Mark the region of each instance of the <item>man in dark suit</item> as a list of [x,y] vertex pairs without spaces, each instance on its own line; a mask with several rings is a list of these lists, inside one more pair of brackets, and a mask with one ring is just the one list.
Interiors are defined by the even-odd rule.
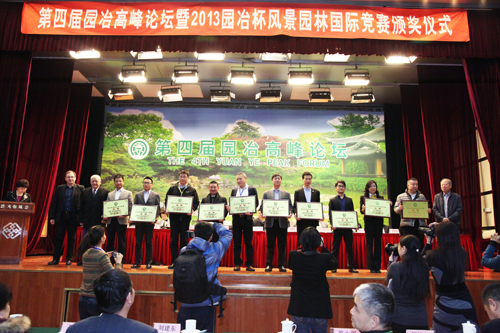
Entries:
[[[349,272],[354,273],[358,273],[354,265],[353,246],[352,248],[353,240],[353,236],[352,229],[346,229],[331,227],[334,232],[332,254],[334,261],[338,263],[338,255],[340,246],[343,238],[344,238],[345,246],[348,258]],[[352,199],[346,196],[345,195],[346,183],[342,180],[338,180],[335,185],[337,196],[330,199],[329,206],[329,211],[354,211],[354,207]],[[332,221],[332,217],[330,213],[330,221]],[[332,272],[336,272],[335,268]]]
[[101,316],[93,316],[78,322],[70,326],[67,331],[69,333],[82,333],[93,332],[112,333],[116,332],[125,333],[153,333],[158,331],[154,328],[140,322],[127,318],[130,309],[134,302],[135,294],[129,274],[120,269],[111,269],[99,277],[94,284],[94,292],[96,296],[97,302],[102,311]]
[[[268,272],[272,271],[274,254],[276,242],[276,238],[278,242],[278,267],[280,272],[286,272],[285,264],[286,260],[285,249],[286,251],[287,230],[289,221],[288,220],[291,216],[293,212],[293,208],[289,192],[281,189],[282,176],[278,173],[272,174],[273,189],[266,191],[262,198],[262,204],[264,199],[277,200],[289,200],[289,209],[290,215],[287,217],[266,217],[264,212],[266,233],[267,243],[266,266],[265,271]],[[264,208],[261,203],[260,212]]]
[[[224,219],[228,214],[227,207],[227,199],[219,194],[218,192],[219,188],[219,184],[214,180],[212,180],[209,184],[209,194],[205,197],[202,199],[201,203],[207,204],[210,203],[223,203],[224,205]],[[214,233],[211,241],[213,242],[217,242],[219,238],[217,233]],[[221,223],[225,220],[223,219],[222,219],[218,221],[213,221]]]
[[50,223],[56,226],[56,237],[52,261],[47,264],[52,265],[58,265],[62,253],[64,238],[67,232],[67,244],[66,265],[71,265],[71,260],[75,245],[75,236],[80,216],[81,200],[81,194],[84,189],[82,185],[76,184],[76,173],[70,170],[65,173],[66,184],[59,185],[54,192],[50,209]]
[[[232,227],[234,247],[234,271],[239,271],[242,263],[241,252],[242,236],[243,236],[245,245],[246,259],[245,263],[246,271],[256,271],[253,267],[253,254],[254,252],[252,243],[253,239],[253,218],[252,220],[253,213],[248,212],[245,214],[237,214],[233,215]],[[232,189],[231,193],[231,197],[242,196],[255,196],[255,207],[258,208],[258,194],[255,187],[247,185],[247,178],[245,173],[239,172],[236,176],[237,188]],[[228,205],[228,211],[230,208]]]
[[[140,264],[142,259],[142,248],[143,238],[145,238],[146,248],[146,268],[151,270],[153,249],[152,241],[153,243],[154,223],[146,222],[135,222],[135,229],[136,242],[135,249],[135,262],[132,268],[140,268]],[[160,214],[160,198],[159,194],[151,190],[154,181],[149,177],[145,177],[143,180],[143,191],[136,193],[134,200],[134,205],[148,205],[157,206],[156,219]]]
[[443,191],[435,195],[434,200],[434,204],[432,208],[433,213],[435,217],[438,222],[446,222],[450,221],[457,225],[460,231],[461,216],[463,209],[462,201],[460,195],[450,191],[452,187],[452,180],[445,178],[441,180],[441,190]]
[[[300,189],[295,191],[294,198],[294,211],[297,212],[297,202],[320,202],[320,191],[317,190],[311,187],[312,179],[312,174],[306,170],[302,175],[304,186]],[[300,236],[303,230],[310,226],[313,227],[317,227],[319,224],[319,220],[306,220],[297,218],[297,248],[301,247],[300,246]]]

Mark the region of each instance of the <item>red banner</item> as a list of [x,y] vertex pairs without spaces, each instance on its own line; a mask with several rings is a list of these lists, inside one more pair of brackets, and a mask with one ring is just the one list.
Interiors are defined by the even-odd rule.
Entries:
[[178,3],[170,2],[154,3],[111,3],[74,1],[70,2],[32,2],[24,3],[21,32],[27,34],[72,35],[196,35],[225,36],[262,36],[285,35],[296,37],[399,40],[444,41],[469,42],[469,30],[466,10],[440,9],[409,9],[374,7],[342,6],[315,4],[239,3],[230,2],[210,3]]

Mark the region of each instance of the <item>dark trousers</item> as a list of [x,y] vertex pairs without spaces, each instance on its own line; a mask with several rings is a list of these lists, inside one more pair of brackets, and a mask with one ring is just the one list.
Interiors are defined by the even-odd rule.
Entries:
[[107,226],[107,241],[106,250],[107,252],[111,251],[115,251],[115,234],[118,238],[118,252],[123,255],[123,262],[125,262],[126,252],[126,239],[127,225],[123,225],[119,224],[117,218],[112,218],[110,223]]
[[179,237],[180,239],[180,248],[181,248],[187,245],[189,224],[191,220],[191,216],[186,214],[170,214],[171,239],[170,248],[171,252],[172,264],[178,256],[179,252]]
[[65,213],[63,212],[60,219],[56,223],[56,238],[54,248],[53,256],[53,260],[59,261],[62,254],[64,239],[67,233],[67,248],[66,261],[71,260],[75,246],[75,237],[77,228],[77,224],[75,220],[71,215],[71,213]]
[[81,320],[88,318],[92,316],[99,316],[102,312],[99,306],[95,297],[90,297],[81,295],[79,301],[79,305],[78,309],[80,317],[80,321]]
[[211,333],[215,332],[216,312],[216,306],[192,307],[184,307],[182,305],[177,316],[177,323],[181,324],[181,330],[185,330],[186,326],[185,322],[189,319],[196,319],[196,329],[201,331],[202,330],[206,330],[207,333]]
[[314,227],[318,226],[319,222],[318,220],[305,220],[301,219],[300,221],[297,221],[297,249],[301,248],[300,247],[300,236],[303,230],[307,229],[306,228],[311,226]]
[[424,250],[423,249],[425,245],[425,240],[424,242],[425,237],[424,234],[418,231],[419,224],[417,220],[416,222],[415,220],[413,228],[412,226],[400,226],[399,231],[400,229],[400,236],[413,235],[417,237],[419,239],[420,243],[420,250]]
[[135,264],[140,264],[142,260],[142,248],[143,238],[145,238],[146,248],[146,264],[152,263],[153,247],[153,240],[154,224],[145,222],[143,223],[135,223],[135,235],[136,239],[135,250]]
[[242,239],[243,235],[245,246],[246,257],[245,266],[247,267],[253,265],[253,253],[254,253],[252,241],[253,241],[253,226],[252,219],[248,220],[246,216],[233,215],[233,221],[232,225],[234,248],[234,265],[239,267],[242,263],[241,255]]
[[338,264],[338,259],[339,249],[343,238],[345,243],[345,247],[347,254],[348,258],[348,262],[349,268],[355,268],[354,264],[353,247],[352,248],[353,240],[353,236],[352,229],[344,229],[338,228],[334,230],[333,241],[332,256]]
[[266,229],[267,246],[266,265],[273,267],[273,261],[275,249],[276,241],[277,238],[278,244],[278,267],[285,266],[286,259],[285,256],[286,245],[287,235],[287,228],[280,228],[278,219],[275,219],[271,228]]
[[365,217],[365,232],[367,248],[367,267],[371,270],[380,270],[381,266],[381,244],[383,224],[383,219],[375,217]]

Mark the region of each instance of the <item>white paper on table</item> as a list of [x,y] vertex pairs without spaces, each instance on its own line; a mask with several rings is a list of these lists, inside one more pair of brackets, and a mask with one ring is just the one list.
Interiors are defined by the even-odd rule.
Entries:
[[65,333],[68,328],[75,323],[73,322],[63,322],[60,330],[60,333]]
[[181,333],[181,325],[176,323],[153,323],[153,327],[159,331],[157,332]]

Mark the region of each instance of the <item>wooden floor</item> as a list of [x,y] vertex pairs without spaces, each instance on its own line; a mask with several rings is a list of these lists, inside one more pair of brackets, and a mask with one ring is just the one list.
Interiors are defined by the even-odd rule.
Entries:
[[[0,265],[0,281],[12,287],[14,297],[11,303],[11,313],[21,313],[31,317],[33,327],[60,327],[61,321],[78,321],[78,311],[79,288],[82,280],[82,268],[75,265],[67,266],[63,263],[56,266],[48,266],[51,256],[27,257],[20,265]],[[280,273],[275,269],[271,273],[264,272],[264,268],[257,268],[255,272],[234,272],[232,268],[223,267],[219,269],[219,278],[222,284],[228,288],[228,299],[225,305],[224,317],[217,320],[217,332],[277,332],[281,330],[280,322],[286,318],[289,299],[292,272]],[[139,269],[131,269],[129,265],[125,265],[124,270],[130,273],[137,296],[129,317],[151,325],[155,322],[176,322],[176,314],[172,311],[173,291],[171,271],[165,266],[154,266],[149,271],[143,266]],[[327,273],[329,283],[334,317],[330,323],[331,327],[351,327],[349,311],[353,304],[352,293],[359,284],[373,282],[384,283],[385,271],[379,274],[372,274],[367,270],[360,270],[360,274],[353,274],[344,269],[339,269],[337,273]],[[488,319],[481,303],[480,293],[487,284],[500,281],[500,274],[489,270],[466,272],[466,281],[474,300],[480,324],[485,323]],[[432,283],[432,296],[427,301],[428,314],[431,321],[434,295],[434,287]]]

